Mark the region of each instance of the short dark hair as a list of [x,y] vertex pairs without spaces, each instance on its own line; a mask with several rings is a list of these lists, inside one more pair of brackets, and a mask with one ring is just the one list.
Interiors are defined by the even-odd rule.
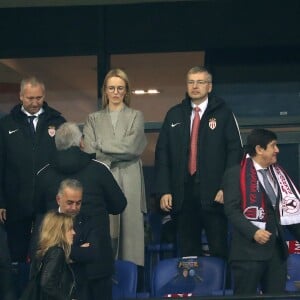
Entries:
[[273,132],[269,130],[263,129],[253,129],[250,133],[247,138],[246,153],[247,153],[252,157],[256,155],[256,151],[255,147],[259,145],[260,146],[264,149],[266,149],[268,144],[272,141],[277,139],[277,135]]

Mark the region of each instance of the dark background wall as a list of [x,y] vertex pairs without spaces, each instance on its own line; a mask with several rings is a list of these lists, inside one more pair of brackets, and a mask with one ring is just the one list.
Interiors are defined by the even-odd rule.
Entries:
[[[273,1],[220,1],[213,0],[209,1],[188,1],[168,3],[100,6],[10,8],[0,8],[0,30],[1,42],[0,57],[61,55],[78,54],[97,54],[101,48],[110,53],[124,53],[147,52],[207,50],[211,53],[211,60],[222,61],[229,59],[252,60],[243,55],[244,49],[258,51],[262,50],[261,59],[273,57],[269,51],[263,51],[266,47],[270,50],[275,49],[275,57],[278,50],[284,59],[299,59],[300,35],[299,17],[300,13],[300,4],[299,0]],[[229,49],[238,49],[238,57],[230,57],[230,53],[220,56],[220,50]]]
[[[235,82],[300,82],[300,0],[273,1],[207,0],[205,1],[188,1],[145,4],[86,6],[16,8],[0,8],[0,58],[33,57],[75,55],[98,55],[101,62],[99,66],[99,82],[103,76],[109,67],[109,55],[119,53],[169,52],[205,50],[206,61],[215,75],[214,81],[221,84]],[[298,89],[297,85],[291,87],[293,91]],[[293,101],[300,97],[293,94]]]

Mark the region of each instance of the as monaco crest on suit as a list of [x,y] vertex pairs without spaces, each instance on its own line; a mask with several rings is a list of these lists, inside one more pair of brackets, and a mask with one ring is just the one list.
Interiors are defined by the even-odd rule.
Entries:
[[210,118],[209,121],[209,126],[211,130],[214,130],[216,128],[217,124],[216,118]]

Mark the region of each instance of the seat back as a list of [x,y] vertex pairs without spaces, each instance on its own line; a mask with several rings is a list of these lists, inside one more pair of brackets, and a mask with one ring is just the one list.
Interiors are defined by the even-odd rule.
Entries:
[[224,287],[224,273],[226,264],[223,259],[215,257],[194,257],[193,260],[195,267],[189,268],[182,265],[182,258],[174,258],[162,260],[157,264],[152,277],[151,295],[154,297],[164,296],[168,294],[185,294],[192,293],[192,295],[207,296],[212,295],[212,292],[216,290],[222,290]]
[[[287,260],[287,276],[286,287],[286,291],[293,292],[299,291],[300,287],[300,254],[290,254]],[[297,283],[298,281],[298,288],[296,287]]]
[[137,278],[138,274],[137,269],[137,265],[129,261],[121,260],[116,260],[115,263],[115,271],[113,277],[113,300],[118,300],[130,298],[136,298],[137,286]]
[[296,240],[295,236],[287,229],[283,226],[284,239],[287,241],[291,241]]
[[161,214],[156,212],[150,212],[146,215],[145,220],[149,227],[151,234],[149,235],[149,239],[145,246],[145,256],[144,289],[149,291],[151,283],[151,279],[154,267],[158,261],[165,258],[176,257],[177,253],[176,243],[174,243],[176,234],[173,228],[174,226],[173,221],[169,221],[168,223],[163,225],[163,218]]

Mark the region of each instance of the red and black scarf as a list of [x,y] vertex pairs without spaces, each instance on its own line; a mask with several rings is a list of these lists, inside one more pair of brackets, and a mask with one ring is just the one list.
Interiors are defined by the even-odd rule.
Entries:
[[[252,160],[248,154],[244,158],[241,164],[240,179],[240,188],[242,197],[241,208],[245,217],[254,224],[260,228],[265,229],[266,217],[265,211],[266,205],[266,196],[261,187],[258,178],[257,173]],[[292,181],[287,174],[278,164],[270,165],[270,170],[275,181],[276,181],[279,188],[280,197],[279,206],[280,221],[282,225],[287,225],[300,223],[300,194]]]

